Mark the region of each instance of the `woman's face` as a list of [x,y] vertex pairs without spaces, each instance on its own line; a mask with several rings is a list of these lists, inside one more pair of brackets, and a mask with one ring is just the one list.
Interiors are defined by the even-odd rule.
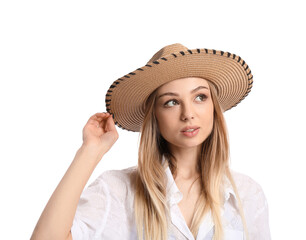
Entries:
[[[157,91],[155,107],[155,112],[160,132],[163,137],[169,144],[170,149],[174,150],[176,148],[193,148],[198,149],[197,147],[208,137],[212,130],[213,126],[213,116],[214,108],[210,93],[210,89],[207,81],[201,78],[190,77],[172,81],[161,86]],[[183,132],[189,127],[195,129],[190,132]]]

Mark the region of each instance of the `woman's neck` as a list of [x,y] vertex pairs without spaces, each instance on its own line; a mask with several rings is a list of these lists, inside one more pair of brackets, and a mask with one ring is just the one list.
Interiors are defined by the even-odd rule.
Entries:
[[172,149],[172,153],[176,159],[176,163],[177,167],[176,172],[176,178],[181,178],[185,180],[189,180],[194,179],[194,178],[199,176],[198,163],[199,157],[199,150],[197,149]]

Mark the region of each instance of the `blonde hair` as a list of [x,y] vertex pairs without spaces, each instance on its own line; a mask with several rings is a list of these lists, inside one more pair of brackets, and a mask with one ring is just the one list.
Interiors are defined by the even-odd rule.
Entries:
[[[168,239],[168,232],[170,211],[166,198],[166,190],[167,182],[165,172],[165,167],[162,162],[162,155],[165,155],[169,160],[168,164],[173,175],[176,171],[176,159],[168,149],[166,140],[160,134],[158,127],[154,109],[157,89],[148,98],[145,104],[145,114],[143,123],[141,129],[141,137],[139,146],[135,198],[134,204],[136,225],[139,239],[150,239],[155,240]],[[202,144],[201,154],[198,164],[198,168],[200,171],[201,193],[196,205],[190,229],[194,237],[196,238],[201,222],[210,209],[215,227],[213,240],[221,240],[224,236],[220,210],[224,203],[223,193],[224,177],[227,176],[233,188],[238,200],[238,204],[239,212],[241,216],[246,236],[248,237],[245,219],[242,206],[237,189],[229,168],[229,151],[228,136],[225,121],[221,107],[217,99],[217,94],[216,89],[212,83],[207,81],[210,87],[211,96],[214,106],[214,120],[212,132]]]

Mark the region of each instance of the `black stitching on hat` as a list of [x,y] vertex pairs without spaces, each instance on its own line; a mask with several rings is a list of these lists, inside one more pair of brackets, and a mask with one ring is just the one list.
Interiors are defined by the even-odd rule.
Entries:
[[241,58],[239,55],[238,62],[240,62]]
[[106,109],[109,113],[111,109],[110,108],[106,108]]
[[110,88],[115,88],[117,86],[111,85]]
[[188,49],[188,52],[191,54],[193,54],[191,50]]
[[138,68],[137,70],[141,71],[145,71],[141,68]]
[[121,82],[113,82],[117,85]]
[[108,90],[107,92],[114,92],[112,90]]
[[135,73],[131,72],[131,73],[128,74],[132,75],[137,75]]
[[131,78],[127,75],[126,75],[123,77],[129,78]]
[[153,66],[148,64],[144,66],[151,67]]
[[246,98],[248,94],[245,94],[243,98],[239,101],[239,103]]
[[206,49],[204,49],[206,53],[208,53],[208,49],[204,48]]
[[165,61],[167,61],[167,59],[163,57],[161,59]]
[[236,107],[238,103],[239,103],[244,99],[246,99],[244,98],[248,95],[246,93],[239,101],[236,105],[235,105]]
[[106,107],[110,106],[110,104],[106,104]]
[[248,66],[244,69],[246,70],[250,67],[247,65]]
[[244,66],[245,62],[243,59],[242,66]]
[[253,86],[253,79],[252,81],[253,76],[252,74],[251,78],[248,79],[249,83],[248,81],[248,86],[247,90],[242,98],[234,105],[225,111],[231,110],[230,109],[234,107],[235,107],[244,99],[248,96],[251,91],[251,90]]
[[223,56],[224,52],[225,51],[221,51],[221,56]]
[[113,95],[106,94],[106,96],[110,97],[111,96]]
[[176,59],[177,55],[176,54],[172,53],[172,54]]
[[213,54],[216,54],[216,50],[214,48],[213,50]]
[[152,62],[155,64],[159,64],[159,62],[157,61]]
[[200,49],[197,49],[197,52],[200,53]]
[[110,102],[112,100],[106,99],[105,102]]
[[249,75],[251,74],[251,70],[249,73],[246,74]]
[[227,54],[227,57],[230,57],[231,55],[231,53],[229,51]]
[[233,59],[235,59],[236,55],[234,53],[233,55]]
[[125,80],[120,78],[117,80],[123,81]]
[[184,56],[186,54],[182,51],[179,52]]
[[[249,95],[249,91],[248,93],[246,93],[243,99],[247,97]],[[241,102],[241,101],[240,100],[240,102]]]

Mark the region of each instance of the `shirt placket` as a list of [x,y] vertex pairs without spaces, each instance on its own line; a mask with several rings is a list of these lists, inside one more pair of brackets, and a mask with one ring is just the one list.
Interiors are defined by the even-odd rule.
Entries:
[[214,225],[211,214],[211,210],[209,210],[209,211],[205,216],[201,224],[200,225],[196,240],[201,240],[206,239],[207,234],[209,233],[214,226]]
[[194,238],[188,226],[187,225],[185,220],[177,204],[175,202],[170,208],[171,221],[172,223],[176,228],[185,238],[180,238],[183,239],[194,240]]

